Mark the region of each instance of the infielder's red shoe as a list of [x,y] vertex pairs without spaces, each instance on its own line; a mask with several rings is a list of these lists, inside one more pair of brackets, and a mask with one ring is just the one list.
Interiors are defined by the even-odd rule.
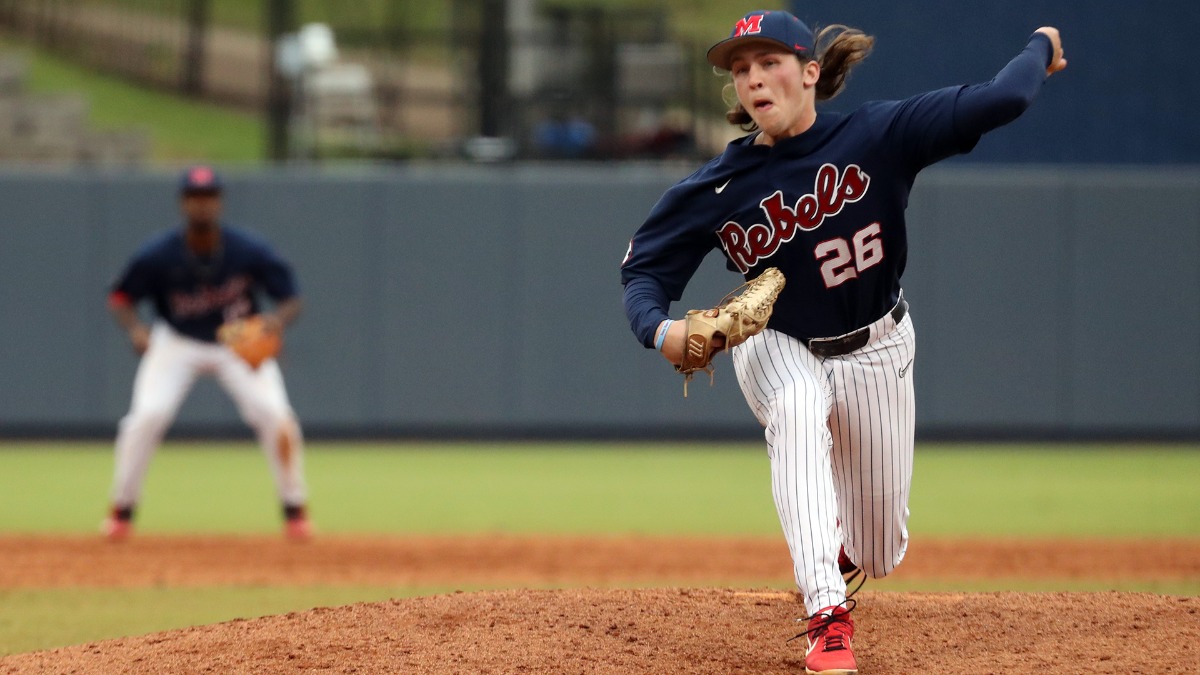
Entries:
[[313,528],[307,516],[307,508],[303,506],[296,506],[284,505],[284,512],[285,521],[284,530],[284,535],[288,540],[300,542],[310,540],[313,535]]
[[293,541],[307,541],[312,538],[313,530],[311,523],[307,518],[288,519],[285,525],[284,532],[286,539]]
[[821,610],[810,619],[806,633],[809,645],[806,657],[806,672],[810,675],[853,675],[858,672],[856,661],[851,648],[854,626],[849,609],[843,606],[832,606]]
[[131,521],[119,517],[114,512],[101,523],[101,532],[106,539],[112,542],[119,542],[124,541],[129,538],[133,530]]

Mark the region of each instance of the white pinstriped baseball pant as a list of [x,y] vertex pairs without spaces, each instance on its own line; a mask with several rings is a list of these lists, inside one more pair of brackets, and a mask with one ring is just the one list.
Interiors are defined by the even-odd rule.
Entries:
[[821,358],[812,354],[801,341],[769,328],[731,351],[737,376],[747,402],[764,428],[771,468],[774,501],[793,562],[796,581],[810,614],[845,600],[846,587],[837,565],[839,546],[872,578],[884,577],[901,562],[908,543],[907,523],[914,443],[914,398],[912,364],[915,353],[915,336],[910,315],[897,324],[889,314],[871,324],[868,344],[844,356]]

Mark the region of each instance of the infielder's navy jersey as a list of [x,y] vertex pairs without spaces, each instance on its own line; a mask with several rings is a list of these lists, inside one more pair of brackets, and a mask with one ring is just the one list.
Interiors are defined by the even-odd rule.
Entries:
[[904,100],[866,103],[850,114],[819,112],[811,129],[770,146],[753,144],[756,133],[731,142],[724,153],[666,192],[632,239],[622,269],[626,308],[635,332],[648,348],[670,302],[678,299],[705,255],[715,247],[722,251],[729,267],[752,280],[768,267],[779,267],[787,283],[775,304],[769,327],[800,339],[839,336],[876,321],[897,303],[907,256],[905,209],[913,182],[921,169],[949,156],[970,151],[984,132],[1013,120],[1027,107],[1040,87],[1052,52],[1047,36],[1036,34],[1025,49],[989,84],[941,89]]
[[198,256],[185,245],[183,229],[163,233],[151,239],[136,253],[112,288],[112,301],[134,304],[145,298],[150,298],[159,316],[180,333],[202,341],[215,342],[217,329],[224,321],[258,313],[257,291],[261,290],[278,302],[296,296],[297,290],[291,267],[263,240],[239,229],[222,226],[219,251],[210,256]]

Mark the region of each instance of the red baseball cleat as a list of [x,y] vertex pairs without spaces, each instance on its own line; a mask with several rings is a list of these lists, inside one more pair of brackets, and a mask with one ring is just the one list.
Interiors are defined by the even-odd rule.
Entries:
[[832,606],[821,610],[810,618],[806,633],[809,645],[806,657],[806,674],[811,675],[855,675],[858,671],[855,658],[851,649],[854,626],[850,613],[850,609],[843,606]]
[[114,508],[110,514],[101,524],[101,532],[104,537],[111,542],[119,542],[124,541],[131,536],[133,529],[131,518],[127,517],[119,510]]
[[285,539],[298,542],[307,541],[313,537],[313,528],[307,516],[307,510],[305,506],[298,506],[284,505],[284,512],[285,521],[284,530]]
[[284,532],[286,539],[293,541],[306,541],[312,538],[313,530],[311,523],[307,518],[297,518],[286,521]]

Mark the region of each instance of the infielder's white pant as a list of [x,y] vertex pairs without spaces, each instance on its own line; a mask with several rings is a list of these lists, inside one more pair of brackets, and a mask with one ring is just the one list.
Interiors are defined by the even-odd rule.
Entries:
[[769,328],[731,350],[736,372],[746,400],[765,429],[776,508],[794,564],[795,578],[810,614],[845,601],[846,587],[837,565],[838,548],[843,545],[850,558],[872,578],[886,576],[902,561],[907,545],[908,504],[914,444],[914,401],[912,368],[916,338],[908,314],[897,324],[889,314],[871,325],[868,345],[845,356],[821,358],[814,355],[798,340]]
[[278,495],[285,505],[304,506],[307,497],[303,474],[303,440],[297,420],[288,400],[281,371],[273,358],[254,370],[226,347],[193,339],[180,334],[161,321],[153,327],[148,347],[139,364],[134,385],[131,409],[120,422],[115,447],[116,460],[111,499],[115,506],[132,506],[140,499],[144,477],[152,456],[177,414],[179,407],[199,375],[214,374],[223,388],[234,400],[241,416],[255,431],[273,475]]

